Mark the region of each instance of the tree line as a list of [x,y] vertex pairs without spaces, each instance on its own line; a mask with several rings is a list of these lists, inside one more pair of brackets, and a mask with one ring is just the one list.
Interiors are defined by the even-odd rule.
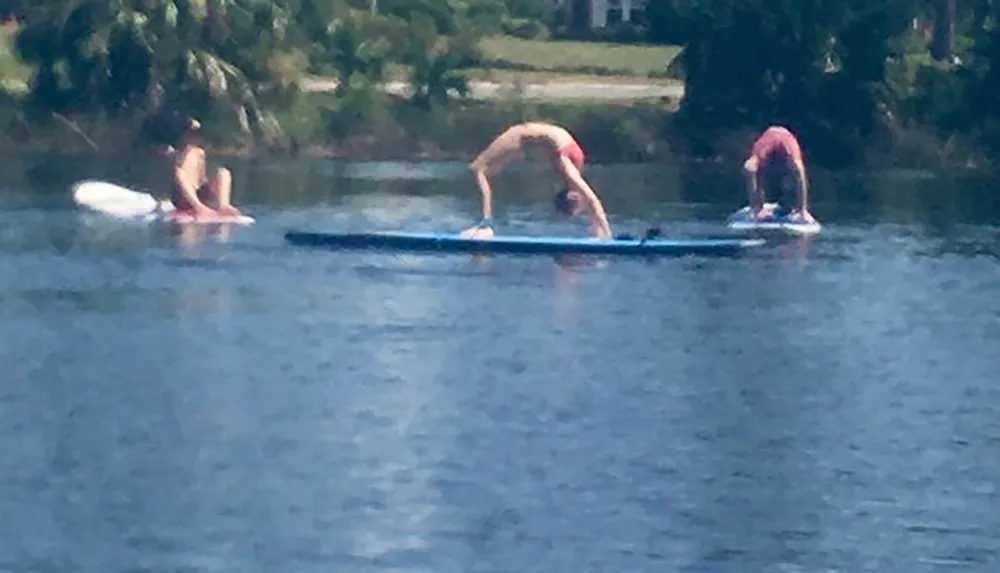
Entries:
[[[912,135],[938,143],[961,141],[994,157],[1000,157],[1000,4],[991,0],[797,0],[789,3],[770,0],[647,0],[637,23],[618,23],[608,35],[627,40],[684,46],[680,55],[671,65],[673,75],[685,81],[685,97],[675,127],[707,149],[726,132],[743,128],[759,129],[778,122],[796,128],[812,151],[828,164],[856,162],[873,146],[890,145]],[[564,0],[562,7],[578,5],[569,11],[580,15],[590,0]]]
[[672,28],[650,21],[650,40],[680,42],[686,47],[676,62],[677,73],[685,79],[687,92],[680,119],[706,138],[735,126],[759,126],[778,122],[795,126],[817,153],[849,162],[876,143],[895,141],[901,133],[923,133],[941,142],[961,138],[995,154],[999,149],[1000,30],[996,27],[999,3],[988,0],[807,0],[792,2],[749,0],[737,3],[720,0],[670,0],[651,4],[661,11],[656,17],[673,22]]
[[100,113],[109,117],[128,116],[168,106],[215,117],[224,116],[246,133],[273,139],[282,131],[272,111],[295,92],[302,74],[333,76],[339,81],[338,95],[368,89],[384,80],[391,63],[406,65],[414,88],[413,104],[425,107],[446,100],[451,90],[466,91],[464,77],[459,71],[475,51],[477,4],[429,0],[381,0],[382,12],[373,15],[361,2],[339,0],[34,0],[21,7],[23,18],[14,43],[18,56],[34,70],[27,103],[31,111],[67,115]]
[[17,7],[24,19],[15,43],[17,54],[36,71],[30,85],[29,107],[42,113],[122,115],[147,112],[166,103],[201,113],[227,117],[245,133],[264,138],[280,137],[281,127],[273,112],[295,94],[302,74],[333,76],[339,81],[337,96],[348,102],[385,80],[393,66],[404,68],[413,90],[410,103],[424,110],[448,103],[450,95],[468,91],[464,70],[482,61],[476,44],[484,35],[502,33],[528,37],[610,38],[622,42],[669,43],[684,46],[670,68],[685,84],[685,97],[672,125],[707,149],[728,131],[783,123],[796,129],[815,153],[849,162],[873,144],[892,140],[896,133],[917,129],[943,141],[960,137],[1000,156],[1000,64],[1000,30],[996,25],[1000,3],[989,0],[743,0],[646,0],[637,20],[594,32],[587,25],[590,0],[32,0]]

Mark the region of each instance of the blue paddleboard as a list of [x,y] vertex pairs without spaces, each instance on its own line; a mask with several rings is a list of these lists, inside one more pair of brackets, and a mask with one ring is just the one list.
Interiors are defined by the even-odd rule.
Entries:
[[[728,220],[727,225],[730,229],[739,230],[774,231],[782,231],[794,234],[805,235],[813,235],[820,232],[821,226],[818,221],[810,222],[804,222],[787,214],[754,219],[750,215],[750,207],[748,206],[733,213]],[[768,203],[764,205],[766,209],[777,209],[777,203]]]
[[611,240],[602,240],[591,238],[541,237],[529,236],[501,236],[488,239],[463,238],[455,234],[404,232],[333,233],[290,231],[285,234],[285,239],[294,245],[349,249],[389,249],[415,251],[429,251],[526,254],[596,254],[641,255],[727,254],[766,243],[763,239],[725,238],[705,239],[622,238]]

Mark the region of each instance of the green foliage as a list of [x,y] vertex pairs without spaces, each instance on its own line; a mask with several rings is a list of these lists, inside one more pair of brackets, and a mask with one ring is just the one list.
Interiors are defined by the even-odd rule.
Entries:
[[398,49],[393,38],[404,28],[397,18],[381,18],[362,12],[351,14],[331,22],[322,41],[324,50],[319,58],[322,62],[330,64],[337,74],[339,82],[337,93],[342,95],[357,86],[365,89],[385,79],[387,67]]
[[433,20],[418,14],[410,23],[410,33],[402,54],[402,62],[411,67],[410,85],[413,91],[412,100],[419,108],[428,109],[448,102],[452,90],[464,98],[469,92],[468,81],[461,69],[477,59],[477,38],[468,34],[451,37],[440,36],[437,32]]
[[550,32],[548,27],[540,21],[532,19],[516,18],[512,18],[503,20],[502,30],[505,35],[516,38],[530,40],[543,40],[548,39]]
[[969,103],[972,99],[971,91],[976,82],[974,75],[965,69],[954,70],[934,64],[919,66],[915,77],[913,93],[907,100],[908,109],[906,115],[911,121],[937,129],[946,136],[956,131],[964,131],[973,127],[974,118]]
[[928,37],[913,28],[914,18],[936,18],[941,2],[927,3],[914,0],[813,0],[778,3],[756,0],[736,4],[722,0],[669,0],[646,4],[651,40],[687,42],[675,64],[675,73],[685,79],[686,95],[676,124],[693,139],[709,145],[746,126],[755,131],[774,123],[787,124],[799,133],[814,157],[828,164],[846,157],[861,159],[867,146],[884,143],[904,131],[930,133],[950,142],[957,133],[972,133],[1000,151],[1000,64],[1000,37],[994,25],[1000,4],[979,0],[958,3],[954,24],[956,34],[952,51],[961,63],[935,63],[930,58]]
[[410,66],[415,86],[414,103],[425,108],[446,102],[451,92],[467,93],[467,83],[459,69],[474,59],[479,30],[499,27],[507,13],[503,0],[382,0],[380,15],[353,8],[347,0],[80,0],[70,3],[53,0],[34,1],[15,43],[16,53],[31,69],[29,108],[42,117],[52,113],[68,115],[79,114],[142,115],[165,103],[228,126],[234,125],[245,134],[257,133],[272,139],[282,136],[273,107],[289,104],[305,71],[332,70],[338,81],[337,97],[344,99],[337,129],[345,129],[343,118],[369,117],[380,100],[372,95],[394,62]]
[[558,19],[560,10],[559,2],[552,0],[504,0],[503,3],[507,13],[512,19],[526,21],[534,21],[543,26],[548,27],[553,27]]
[[385,124],[388,119],[388,97],[373,86],[366,86],[353,89],[347,92],[323,112],[324,120],[323,124],[326,134],[339,139],[346,138],[364,131],[377,131],[377,127]]
[[690,26],[691,8],[690,3],[683,0],[661,0],[646,2],[644,16],[648,24],[648,32],[647,39],[655,43],[679,45],[686,45],[693,37]]
[[449,36],[472,30],[479,32],[497,28],[505,12],[504,5],[498,0],[379,0],[379,9],[381,13],[388,14],[409,22],[430,22],[438,34]]
[[926,117],[930,100],[911,102],[915,90],[921,90],[914,69],[900,39],[907,36],[913,18],[921,13],[923,5],[912,0],[845,0],[838,2],[819,0],[778,4],[761,0],[736,5],[720,0],[704,0],[697,2],[673,2],[674,9],[685,21],[692,38],[678,60],[686,81],[686,93],[679,125],[707,140],[747,125],[756,131],[776,122],[789,125],[801,135],[816,156],[842,155],[846,140],[858,145],[885,132],[885,128],[919,109]]
[[[289,138],[312,139],[316,130],[342,139],[391,122],[386,118],[402,109],[378,88],[394,71],[405,70],[412,89],[406,108],[442,129],[461,129],[447,119],[455,97],[468,94],[467,70],[474,66],[529,71],[661,75],[673,52],[667,47],[536,41],[560,33],[582,2],[546,0],[377,0],[377,14],[368,0],[33,0],[11,50],[30,73],[27,107],[30,117],[70,116],[126,119],[147,113],[162,102],[202,116],[208,130],[223,137],[227,130],[281,141],[283,125]],[[949,138],[956,133],[970,133],[1000,153],[1000,67],[999,3],[983,0],[962,1],[956,15],[954,52],[961,64],[932,62],[926,36],[911,29],[914,18],[934,17],[937,4],[914,0],[742,0],[648,0],[642,22],[614,23],[601,31],[577,31],[583,36],[612,38],[619,44],[652,42],[685,44],[680,56],[671,63],[685,82],[685,97],[676,122],[669,123],[708,148],[730,133],[783,122],[799,133],[813,158],[863,156],[860,150],[906,128]],[[297,84],[311,74],[335,76],[338,88],[318,110],[307,111]],[[649,126],[617,116],[602,142],[633,141]]]
[[277,136],[276,124],[257,101],[255,83],[270,76],[270,55],[291,45],[288,37],[289,15],[278,3],[260,3],[253,0],[147,0],[127,2],[120,0],[81,0],[68,4],[50,0],[33,3],[15,43],[19,57],[36,68],[31,83],[30,105],[36,112],[61,114],[142,112],[159,104],[151,95],[160,94],[169,102],[204,115],[220,113],[234,120],[246,134],[253,128],[265,136]]

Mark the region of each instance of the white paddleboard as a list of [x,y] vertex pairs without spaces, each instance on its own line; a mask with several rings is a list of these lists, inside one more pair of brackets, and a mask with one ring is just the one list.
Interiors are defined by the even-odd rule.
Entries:
[[[781,231],[801,235],[813,235],[819,233],[822,227],[818,221],[806,222],[791,216],[773,216],[761,218],[751,218],[750,213],[750,207],[746,206],[732,214],[729,218],[727,224],[728,228],[738,230],[771,231]],[[777,209],[777,203],[765,203],[765,209]]]
[[244,215],[233,217],[196,218],[186,213],[176,213],[171,201],[157,201],[152,195],[135,191],[119,185],[97,180],[86,180],[75,183],[72,188],[73,200],[79,206],[85,209],[120,219],[181,224],[233,224],[248,225],[255,222],[254,218]]

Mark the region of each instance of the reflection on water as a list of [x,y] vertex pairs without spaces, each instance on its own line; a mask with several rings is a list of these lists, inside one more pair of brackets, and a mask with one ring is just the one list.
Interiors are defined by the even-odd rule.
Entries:
[[[999,443],[1000,298],[998,203],[992,183],[948,176],[817,173],[814,211],[826,227],[818,237],[785,239],[739,257],[657,259],[432,255],[290,249],[281,239],[289,228],[356,229],[372,228],[459,229],[478,219],[480,198],[463,164],[234,162],[240,206],[259,220],[254,226],[172,232],[166,227],[121,224],[75,213],[64,199],[69,180],[115,173],[113,165],[59,158],[60,173],[37,158],[9,164],[8,193],[0,195],[0,515],[0,569],[16,571],[210,570],[215,571],[794,571],[992,571],[999,549],[995,444]],[[594,166],[587,174],[604,199],[614,225],[627,233],[658,225],[668,237],[721,233],[720,221],[746,201],[734,171],[705,166]],[[516,168],[496,178],[496,211],[506,230],[583,235],[583,225],[553,217],[545,170]]]
[[395,184],[403,181],[414,180],[445,180],[468,176],[470,172],[466,163],[443,163],[439,162],[423,163],[380,161],[347,163],[339,174],[348,178],[390,181]]
[[376,560],[401,555],[426,552],[431,546],[430,535],[442,525],[433,523],[438,498],[431,484],[438,460],[450,452],[447,434],[438,434],[433,453],[426,449],[426,437],[440,427],[440,414],[451,410],[450,397],[440,387],[440,368],[447,351],[440,342],[421,336],[425,326],[439,323],[442,313],[441,290],[434,288],[434,278],[409,276],[393,285],[383,283],[364,290],[354,301],[364,324],[381,325],[381,333],[372,331],[373,339],[383,338],[401,330],[406,336],[395,336],[397,344],[379,344],[372,348],[365,370],[379,381],[353,408],[378,429],[360,433],[354,442],[365,458],[352,473],[352,479],[365,484],[378,504],[364,513],[360,519],[369,524],[357,528],[353,554],[364,559]]
[[205,226],[186,225],[170,228],[171,233],[177,240],[177,244],[185,250],[189,251],[198,245],[210,240],[213,242],[227,242],[231,236],[233,229],[233,225]]

